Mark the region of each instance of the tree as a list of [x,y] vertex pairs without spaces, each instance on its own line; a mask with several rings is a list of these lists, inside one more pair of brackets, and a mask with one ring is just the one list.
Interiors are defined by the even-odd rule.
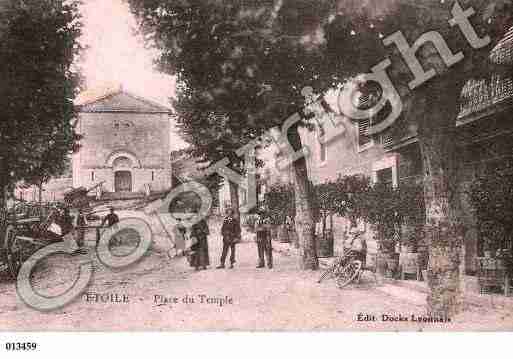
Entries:
[[327,225],[327,221],[328,217],[334,214],[335,210],[335,202],[337,195],[337,189],[334,183],[330,182],[326,182],[314,186],[314,217],[317,222],[320,218],[322,225],[323,233],[325,232]]
[[370,178],[359,175],[351,175],[340,177],[335,181],[318,184],[315,188],[316,217],[321,217],[324,230],[326,227],[326,220],[328,215],[336,214],[342,217],[347,217],[354,225],[358,219],[363,219],[363,202],[367,194],[370,190]]
[[0,123],[0,189],[3,194],[7,187],[11,187],[18,181],[40,184],[52,176],[59,175],[64,171],[67,158],[73,149],[77,136],[74,131],[73,124],[75,113],[73,102],[80,77],[73,64],[81,48],[78,41],[81,31],[81,27],[77,1],[37,0],[10,0],[0,14],[0,74],[2,80],[0,86],[0,97],[2,112]]
[[[331,65],[325,70],[338,79],[348,78],[369,72],[371,68],[388,58],[392,64],[387,70],[404,103],[403,115],[394,125],[394,131],[399,132],[415,127],[420,144],[425,172],[424,187],[429,255],[428,281],[430,289],[428,300],[429,311],[435,315],[451,316],[461,308],[460,270],[461,252],[465,232],[461,222],[461,209],[458,191],[457,168],[458,163],[455,136],[460,94],[466,81],[472,78],[488,78],[491,70],[498,71],[503,69],[490,61],[490,52],[511,25],[512,3],[508,0],[493,1],[471,0],[457,2],[428,0],[417,1],[403,0],[372,0],[361,2],[348,0],[339,2],[339,10],[330,20],[325,29],[326,42],[325,53]],[[414,53],[404,49],[430,31],[436,31],[443,40],[438,45],[448,44],[449,52],[444,60],[432,45],[422,46]],[[471,21],[476,36],[470,41],[459,28],[463,20]],[[426,81],[421,81],[428,69],[435,69],[435,76]],[[358,86],[363,94],[371,92],[367,84]],[[448,23],[453,16],[451,11],[460,15],[458,22]],[[463,13],[472,6],[476,14],[469,19],[470,12]],[[418,64],[412,61],[412,55],[416,55],[423,64]],[[410,56],[409,61],[405,62],[405,56]],[[398,43],[404,53],[400,53]],[[437,50],[445,50],[440,45]],[[460,51],[463,56],[455,56]]]
[[[213,200],[212,207],[219,207],[219,197],[216,195],[219,191],[221,182],[219,176],[212,176],[206,177],[201,175],[202,169],[207,165],[191,154],[195,151],[191,148],[185,148],[187,149],[176,150],[171,153],[173,173],[173,177],[178,180],[178,183],[173,183],[173,187],[174,187],[192,180],[197,182],[209,189],[210,193],[214,194],[212,200]],[[192,192],[187,194],[192,196],[185,196],[194,198],[193,202],[194,202],[193,208],[200,208],[201,202],[197,203],[198,201],[197,194]],[[183,196],[178,196],[177,201]],[[176,212],[176,209],[170,212]],[[174,204],[169,206],[173,207]]]
[[368,193],[371,189],[370,178],[360,175],[351,175],[340,177],[335,181],[335,186],[336,190],[332,192],[331,196],[335,213],[342,217],[347,217],[354,223],[360,219],[364,219],[365,199]]
[[[201,0],[169,1],[130,0],[130,4],[150,42],[161,50],[160,69],[167,73],[177,75],[180,84],[178,97],[175,106],[179,115],[179,123],[186,140],[190,140],[199,153],[213,161],[227,156],[236,172],[241,172],[241,159],[233,153],[238,147],[256,139],[271,128],[282,125],[293,113],[303,113],[305,98],[302,93],[303,87],[312,85],[313,81],[319,82],[317,68],[322,62],[322,54],[316,50],[317,38],[313,36],[319,27],[321,19],[327,15],[335,1],[256,1],[208,1]],[[306,269],[318,269],[318,263],[315,247],[314,227],[311,198],[306,159],[300,158],[294,162],[295,194],[297,213],[296,224],[300,241],[303,245],[302,267]],[[298,121],[286,134],[294,152],[302,148],[298,127],[306,125],[304,121]],[[236,186],[231,182],[232,198],[237,201]]]
[[[471,203],[476,212],[477,223],[479,231],[484,239],[485,250],[489,250],[495,255],[497,249],[503,249],[508,247],[508,242],[513,241],[513,164],[510,160],[503,168],[489,168],[472,182],[468,191],[468,195]],[[513,258],[513,251],[508,255]]]
[[[184,77],[191,73],[200,74],[195,80],[185,81],[187,89],[212,87],[203,94],[209,103],[230,102],[243,115],[234,118],[233,128],[249,129],[252,135],[259,135],[261,131],[279,125],[293,113],[301,113],[306,102],[301,91],[306,85],[321,93],[369,70],[387,58],[393,65],[386,69],[397,88],[404,105],[402,121],[396,121],[395,131],[416,127],[426,174],[424,184],[430,261],[428,273],[430,290],[428,301],[430,313],[447,317],[460,309],[461,297],[459,266],[464,233],[460,220],[460,206],[457,194],[455,123],[461,90],[469,78],[487,76],[495,66],[489,66],[489,53],[511,24],[511,0],[467,0],[460,3],[434,0],[368,0],[363,2],[354,0],[311,1],[277,0],[271,2],[251,1],[244,2],[178,1],[131,0],[134,10],[163,53],[161,62],[168,71]],[[294,161],[294,170],[298,233],[302,246],[302,266],[314,270],[318,265],[315,250],[314,230],[306,160],[302,157]],[[426,67],[433,69],[436,76],[428,81],[421,64],[411,60],[415,52],[406,50],[404,43],[411,44],[430,31],[436,37],[445,57],[441,58],[433,46],[422,46],[416,51]],[[305,125],[305,121],[297,121],[287,132],[293,151],[302,149],[298,128]],[[468,22],[470,5],[477,13],[472,19],[476,34],[460,31]],[[250,101],[238,101],[237,93],[247,94]],[[360,88],[364,96],[370,86],[365,83]],[[451,10],[457,15],[450,26]],[[389,100],[388,106],[393,110],[397,104]],[[489,36],[490,43],[485,47],[485,36]],[[384,124],[375,123],[377,129]],[[463,56],[455,55],[460,50]]]
[[293,188],[288,184],[276,184],[271,186],[265,194],[265,204],[269,211],[270,215],[274,222],[274,224],[281,224],[285,223],[286,217],[289,216],[294,217],[295,213],[294,199],[294,195]]
[[423,216],[422,212],[424,208],[422,187],[415,184],[401,184],[397,188],[387,184],[377,183],[358,195],[358,212],[363,220],[375,226],[378,242],[382,248],[389,252],[394,250],[395,245],[399,239],[407,239],[402,237],[401,228],[404,224],[416,225]]

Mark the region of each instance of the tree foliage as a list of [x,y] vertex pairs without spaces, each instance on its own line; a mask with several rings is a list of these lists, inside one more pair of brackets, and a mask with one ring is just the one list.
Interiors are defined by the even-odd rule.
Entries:
[[416,225],[424,222],[424,202],[422,186],[414,184],[402,184],[396,188],[385,184],[370,184],[370,178],[360,175],[341,176],[334,182],[328,182],[316,186],[316,195],[321,211],[329,213],[335,213],[355,223],[360,220],[375,226],[378,232],[378,241],[396,241],[401,238],[400,228],[404,224]]
[[275,184],[266,191],[264,199],[264,204],[269,211],[270,215],[274,222],[274,224],[284,224],[287,216],[293,218],[295,217],[295,213],[294,190],[292,186],[287,184]]
[[489,168],[482,174],[473,180],[468,191],[468,195],[471,203],[475,211],[478,228],[484,240],[485,249],[494,251],[500,248],[505,248],[505,244],[513,239],[513,163],[507,162],[500,168]]
[[[459,97],[463,87],[469,79],[489,79],[492,72],[503,71],[511,72],[511,68],[503,66],[491,60],[490,52],[504,35],[512,24],[513,5],[510,0],[489,1],[485,0],[467,0],[458,2],[464,10],[472,7],[476,13],[469,19],[479,38],[490,37],[489,45],[479,49],[474,49],[457,26],[451,27],[448,21],[453,17],[451,11],[456,1],[424,0],[419,1],[399,0],[371,0],[360,2],[347,0],[339,3],[339,10],[325,27],[326,46],[325,51],[328,65],[324,70],[330,73],[335,81],[342,79],[351,79],[360,74],[370,72],[371,68],[386,59],[391,60],[391,65],[387,70],[405,105],[403,114],[392,130],[401,136],[414,127],[420,135],[430,135],[455,126],[454,119],[459,109]],[[465,58],[449,68],[431,43],[419,48],[416,54],[425,71],[432,69],[436,70],[436,76],[420,87],[410,90],[409,83],[414,77],[395,44],[385,46],[383,39],[397,32],[401,32],[410,46],[423,35],[431,31],[438,32],[454,54],[461,52]],[[428,116],[431,111],[434,116]]]
[[334,190],[332,191],[334,212],[341,216],[349,218],[353,222],[359,219],[363,219],[364,215],[362,211],[364,208],[362,204],[366,195],[371,189],[370,180],[368,177],[360,175],[352,175],[348,176],[339,177],[334,184]]
[[23,180],[34,184],[47,180],[50,176],[59,175],[66,169],[66,159],[73,149],[77,137],[72,126],[75,112],[73,103],[80,77],[73,64],[80,49],[78,41],[81,31],[81,26],[77,1],[37,0],[11,0],[3,7],[0,17],[0,76],[0,98],[2,110],[0,125],[0,175],[2,188]]
[[219,1],[183,0],[167,1],[130,0],[132,8],[148,37],[156,47],[162,50],[158,63],[161,70],[177,76],[180,85],[175,105],[178,115],[177,120],[180,131],[186,141],[190,142],[199,154],[217,159],[227,156],[235,164],[241,160],[233,153],[236,149],[261,135],[272,127],[279,126],[294,112],[302,108],[306,98],[300,93],[304,86],[312,86],[314,82],[319,82],[319,68],[323,62],[323,57],[317,48],[322,40],[314,36],[323,18],[327,16],[335,1],[322,1],[314,2],[303,0],[255,1]]
[[373,186],[361,196],[359,204],[360,208],[361,218],[367,222],[376,226],[379,233],[380,240],[399,240],[401,225],[406,224],[415,224],[424,219],[424,201],[422,187],[411,184],[402,184],[396,188],[386,184],[382,184],[378,183]]
[[[348,0],[338,3],[342,5],[325,28],[326,44],[326,59],[332,64],[324,71],[336,74],[334,78],[351,78],[370,71],[372,67],[387,59],[390,63],[387,73],[399,93],[403,107],[402,115],[392,128],[396,134],[403,135],[407,132],[417,135],[423,158],[424,182],[424,200],[426,211],[426,230],[429,253],[428,281],[431,290],[428,299],[429,312],[443,316],[452,315],[461,309],[460,255],[465,233],[461,219],[461,205],[458,193],[458,167],[460,163],[456,146],[456,119],[459,113],[459,102],[463,87],[467,81],[473,78],[488,78],[492,70],[502,71],[502,67],[491,61],[490,53],[512,24],[512,0],[486,0],[447,1],[431,0],[412,1],[408,0],[369,0],[361,2]],[[394,34],[404,36],[408,46],[412,46],[421,36],[431,31],[436,31],[454,54],[461,52],[463,59],[448,67],[432,44],[425,44],[414,53],[424,71],[434,70],[435,76],[410,90],[410,83],[415,77],[396,45],[385,46],[383,40]],[[451,11],[457,3],[465,11],[472,7],[475,14],[470,19],[479,39],[489,35],[490,43],[478,49],[473,48],[458,27],[453,27],[448,23],[452,16]],[[371,92],[362,85],[357,83],[362,93]],[[375,221],[383,216],[375,215]]]
[[[282,125],[289,116],[302,109],[305,103],[302,88],[320,80],[318,68],[324,60],[322,53],[317,51],[323,40],[317,36],[320,24],[333,8],[336,1],[282,0],[266,1],[252,0],[248,1],[184,0],[159,1],[149,0],[130,0],[131,6],[147,36],[163,52],[158,62],[162,71],[176,75],[180,84],[175,107],[178,113],[178,125],[186,141],[190,142],[200,155],[212,162],[227,156],[234,170],[241,172],[243,162],[233,151],[257,138],[273,127]],[[303,229],[297,235],[305,237],[304,262],[312,269],[319,267],[315,255],[315,243],[307,182],[308,178],[305,160],[299,160],[294,164],[296,176],[296,190],[297,212],[301,219],[295,223]],[[289,134],[293,148],[297,150],[302,147],[296,125]],[[232,199],[236,199],[235,190],[231,188]]]
[[[264,131],[283,122],[288,116],[304,107],[303,87],[308,86],[321,93],[360,74],[369,72],[371,67],[388,58],[392,63],[389,74],[400,93],[405,106],[401,120],[394,128],[416,129],[424,158],[426,219],[429,226],[431,255],[434,267],[430,268],[430,285],[434,295],[429,297],[432,312],[442,315],[454,314],[455,303],[459,303],[458,260],[463,238],[458,231],[460,212],[459,200],[456,195],[456,170],[458,163],[454,140],[456,131],[455,121],[459,110],[459,98],[465,82],[472,77],[486,77],[495,66],[489,60],[490,51],[511,25],[513,0],[463,0],[459,2],[463,9],[473,8],[477,14],[471,20],[479,37],[490,36],[490,45],[474,50],[458,28],[448,25],[454,1],[425,0],[319,0],[230,1],[202,0],[130,0],[132,6],[147,33],[158,47],[163,50],[160,64],[165,71],[178,75],[182,88],[177,107],[183,119],[182,131],[207,149],[206,153],[231,152],[231,146],[259,136]],[[410,92],[409,85],[413,75],[395,46],[384,46],[382,39],[399,30],[410,44],[429,31],[438,31],[454,53],[461,51],[465,58],[449,68],[430,44],[419,48],[418,55],[424,67],[436,69],[436,77]],[[302,159],[295,162],[294,170],[298,213],[303,215],[311,210],[308,192],[306,163]],[[300,222],[304,223],[300,236],[312,237],[311,216],[305,215]],[[296,151],[302,146],[299,136],[293,127],[288,136]],[[315,252],[315,242],[312,238],[304,252]],[[313,269],[317,265],[311,254],[308,261]]]

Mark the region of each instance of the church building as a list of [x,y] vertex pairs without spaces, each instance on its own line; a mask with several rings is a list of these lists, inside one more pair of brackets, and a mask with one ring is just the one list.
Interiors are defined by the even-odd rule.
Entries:
[[119,87],[100,93],[85,92],[77,100],[78,119],[76,130],[82,137],[79,151],[73,155],[72,161],[73,169],[73,188],[82,187],[90,188],[101,183],[102,192],[115,192],[126,193],[156,191],[162,191],[170,188],[172,179],[170,159],[171,145],[171,110],[164,106],[132,94]]

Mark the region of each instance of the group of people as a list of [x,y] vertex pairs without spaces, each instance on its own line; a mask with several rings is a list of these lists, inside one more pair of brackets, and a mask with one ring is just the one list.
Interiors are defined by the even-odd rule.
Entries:
[[[230,208],[227,212],[222,224],[221,229],[222,242],[223,246],[219,265],[215,268],[220,269],[226,268],[226,261],[229,253],[229,268],[233,269],[236,262],[236,246],[241,240],[241,226],[240,221],[235,214],[234,210]],[[193,240],[193,244],[190,248],[188,257],[190,265],[197,270],[206,270],[210,264],[208,244],[208,236],[210,233],[206,220],[202,220],[191,227],[188,236]],[[257,268],[263,268],[267,265],[269,269],[273,269],[273,262],[271,236],[270,228],[271,222],[270,217],[264,209],[261,209],[256,217],[255,226],[256,240],[257,244],[258,262]],[[186,233],[186,229],[182,227],[178,229],[184,236]]]
[[[57,241],[62,241],[68,236],[72,236],[76,242],[79,252],[83,252],[85,249],[85,235],[88,224],[87,216],[81,208],[76,216],[72,216],[69,208],[66,207],[62,210],[56,210],[50,215],[48,220],[49,224],[48,228],[45,228],[41,236]],[[109,214],[102,219],[101,226],[111,227],[118,223],[119,223],[119,217],[115,212],[114,208],[110,208]]]

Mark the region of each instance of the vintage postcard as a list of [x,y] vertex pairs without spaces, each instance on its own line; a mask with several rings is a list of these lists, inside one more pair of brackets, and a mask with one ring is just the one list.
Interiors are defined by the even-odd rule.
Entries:
[[[96,331],[316,331],[512,331],[513,322],[513,0],[1,0],[0,11],[0,331]],[[31,343],[8,343],[5,351],[35,351]]]

